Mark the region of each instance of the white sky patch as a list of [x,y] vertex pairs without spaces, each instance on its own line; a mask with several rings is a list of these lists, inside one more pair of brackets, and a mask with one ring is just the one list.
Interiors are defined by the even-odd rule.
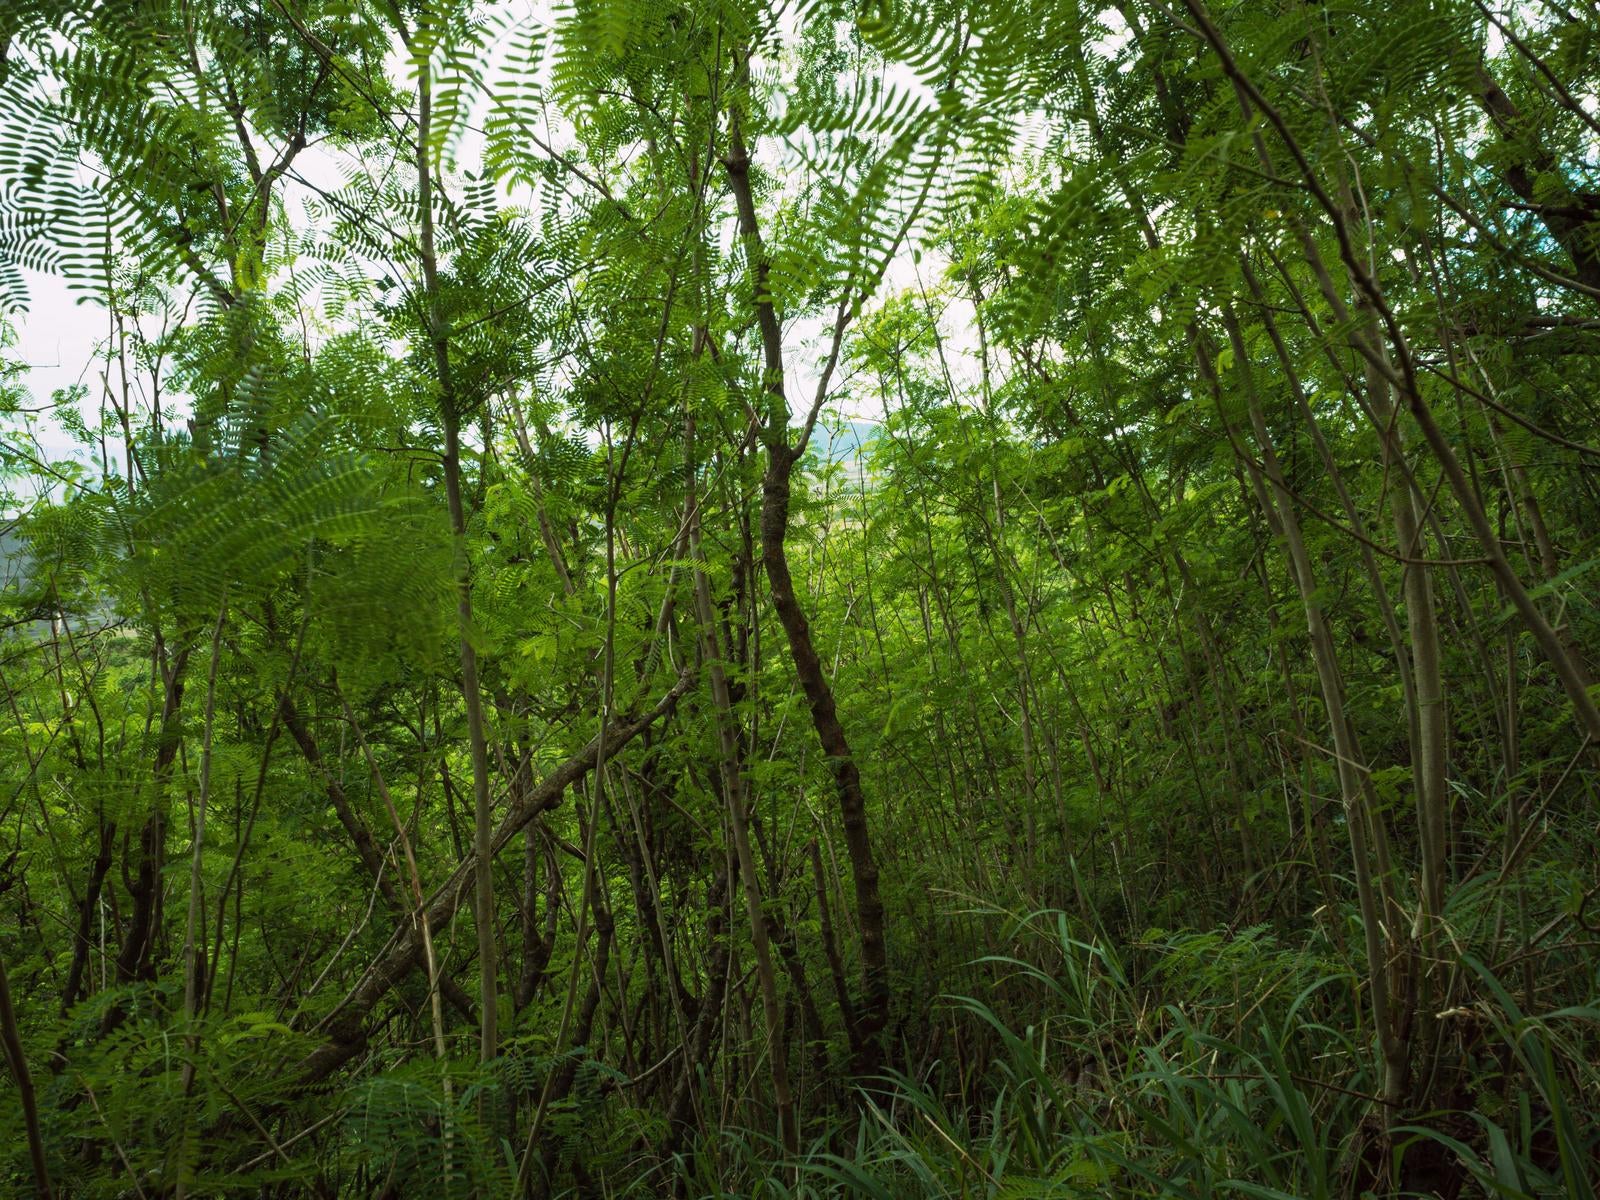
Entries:
[[[30,305],[18,321],[18,354],[29,366],[26,382],[37,402],[78,383],[87,387],[86,416],[104,403],[104,359],[109,347],[109,317],[101,304],[57,277],[29,271]],[[550,0],[525,0],[491,10],[492,32],[481,71],[488,84],[448,141],[448,158],[441,171],[442,186],[457,194],[468,179],[483,169],[492,104],[487,92],[506,81],[511,55],[524,49],[529,33],[552,34],[556,24]],[[387,169],[379,154],[365,164],[356,154],[316,142],[300,152],[274,195],[294,233],[325,227],[338,208],[330,202],[361,172]],[[786,389],[798,421],[810,407],[830,339],[831,312],[790,319],[786,331]],[[896,294],[935,291],[948,263],[936,250],[919,253],[920,231],[913,229],[903,238],[866,308]],[[945,293],[936,298],[946,363],[958,387],[977,385],[977,324],[971,302]],[[315,264],[300,258],[282,269],[270,284],[275,291],[292,284],[297,291],[301,328],[312,348],[350,326],[327,315],[325,288],[289,276]],[[911,68],[900,63],[872,63],[862,84],[922,112],[937,106],[935,90]],[[759,162],[798,194],[818,165],[806,160],[815,147],[766,135],[752,149]],[[1022,116],[1016,154],[1002,172],[1004,185],[1016,185],[1026,174],[1028,161],[1052,130],[1042,111]],[[571,123],[551,108],[534,116],[538,132],[551,152],[567,155],[578,146]],[[37,423],[41,453],[48,457],[84,456],[86,451],[52,420]],[[790,54],[755,66],[779,102],[795,93],[789,77],[797,60]],[[498,202],[537,217],[541,197],[528,183],[503,179],[496,188]],[[398,275],[408,281],[412,264],[374,261],[351,250],[353,264],[373,278]],[[394,79],[415,80],[415,66],[396,38],[384,63]],[[537,72],[519,84],[547,96],[555,47],[548,40]],[[1113,30],[1100,39],[1112,53],[1129,34],[1113,10],[1101,21]],[[851,403],[843,418],[853,421],[881,421],[881,408]],[[799,44],[800,30],[792,12],[782,16],[785,48]],[[730,214],[719,232],[726,252],[736,244],[735,223]],[[849,398],[850,390],[842,370],[832,385],[836,396]],[[257,147],[265,162],[279,149],[257,134]]]
[[[49,401],[54,393],[81,383],[96,392],[100,386],[97,352],[110,336],[106,312],[81,290],[72,289],[61,277],[24,268],[22,274],[29,293],[29,309],[15,318],[19,340],[13,351],[27,367],[26,382],[36,406]],[[76,444],[52,421],[40,426],[40,443],[52,457],[69,455]]]
[[[89,390],[83,407],[89,416],[104,403],[106,359],[111,349],[108,313],[92,294],[55,276],[30,270],[28,309],[17,317],[18,343],[13,352],[29,367],[25,381],[38,407],[59,391],[80,384]],[[338,210],[327,198],[339,195],[364,168],[358,156],[321,142],[302,149],[274,193],[291,229],[297,232],[325,225]],[[530,31],[554,32],[553,5],[546,0],[524,0],[491,11],[492,34],[481,70],[491,89],[507,76],[509,55],[523,46]],[[811,402],[828,342],[827,317],[792,319],[788,328],[787,389],[800,416]],[[449,157],[441,173],[443,186],[459,194],[460,186],[483,167],[491,100],[481,93],[449,142]],[[324,313],[324,288],[289,277],[314,265],[301,258],[282,269],[269,285],[276,291],[291,284],[297,289],[301,328],[313,347],[342,329]],[[875,66],[875,83],[920,108],[936,104],[934,91],[909,67],[894,62]],[[809,169],[802,154],[776,138],[763,137],[754,150],[767,169],[802,186]],[[890,261],[873,301],[918,286],[918,270],[912,258],[913,233]],[[40,452],[49,457],[84,456],[86,452],[56,422],[46,419],[36,424]],[[540,134],[553,152],[567,154],[578,144],[570,123],[549,109],[536,120]],[[499,202],[537,217],[538,193],[525,182],[505,181],[496,188]],[[396,38],[385,61],[386,68],[396,79],[415,79],[415,66]],[[792,60],[758,64],[778,95],[793,94],[781,76],[793,67]],[[352,252],[355,263],[374,277],[409,272],[409,264],[372,262]],[[547,94],[554,52],[548,44],[535,77],[521,82]],[[971,322],[957,322],[947,332],[951,348],[964,355]],[[279,148],[252,130],[259,154],[268,162]],[[800,32],[792,14],[785,14],[786,47],[797,44]],[[722,233],[730,250],[736,235],[731,217]],[[146,324],[141,331],[147,338],[160,332]],[[383,169],[375,155],[371,168]]]
[[[57,390],[81,383],[89,388],[88,411],[100,405],[102,364],[96,360],[107,344],[108,322],[104,309],[55,277],[29,271],[30,310],[18,319],[19,343],[15,353],[30,366],[26,381],[38,404]],[[489,6],[487,19],[493,23],[480,70],[489,85],[462,116],[441,175],[445,188],[458,196],[466,181],[484,168],[492,103],[487,92],[505,84],[531,33],[546,36],[544,53],[532,77],[517,80],[522,92],[547,97],[555,56],[553,0],[514,0]],[[948,262],[914,230],[899,244],[868,307],[896,294],[927,292],[936,304],[945,362],[959,399],[977,393],[980,374],[976,315],[971,302],[943,284]],[[356,155],[323,143],[302,149],[276,195],[296,233],[327,223],[327,202],[318,193],[338,194],[362,165]],[[831,311],[792,319],[787,323],[786,390],[798,420],[811,404],[829,340]],[[1015,187],[1038,175],[1048,138],[1071,135],[1038,110],[1018,114],[1014,154],[1000,171],[1002,187]],[[808,161],[816,141],[802,120],[793,144],[768,135],[752,149],[759,162],[797,195],[825,156]],[[1084,48],[1096,61],[1121,65],[1133,63],[1132,32],[1118,10],[1109,7],[1098,12]],[[870,64],[868,83],[921,111],[936,107],[938,98],[929,82],[904,63]],[[313,346],[342,328],[325,310],[323,289],[314,284],[301,289],[302,324]],[[550,152],[569,154],[578,146],[570,123],[551,107],[529,115]],[[798,94],[790,84],[797,57],[791,52],[755,66],[779,105]],[[843,369],[833,383],[847,421],[876,422],[883,418],[879,402],[853,396]],[[499,204],[538,216],[541,195],[526,182],[506,179],[496,185]],[[41,448],[53,457],[82,452],[63,431],[47,420],[39,424]],[[401,285],[410,280],[411,263],[381,263],[353,254],[354,266],[375,278],[398,273]],[[395,79],[412,80],[416,72],[407,52],[395,41],[385,63]],[[779,16],[781,44],[796,47],[801,33],[795,13],[787,6]],[[731,216],[719,231],[725,251],[733,247],[736,234]],[[1499,50],[1499,34],[1490,28],[1491,53]],[[276,148],[257,138],[264,158]],[[549,373],[559,380],[562,365],[553,363]],[[288,282],[285,276],[271,282],[276,289]]]

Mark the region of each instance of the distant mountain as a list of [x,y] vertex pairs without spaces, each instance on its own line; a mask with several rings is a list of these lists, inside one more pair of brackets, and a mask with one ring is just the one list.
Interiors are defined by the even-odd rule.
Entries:
[[818,456],[826,461],[837,462],[861,457],[868,443],[878,433],[879,423],[857,420],[846,420],[825,425],[820,420],[813,437],[813,445]]

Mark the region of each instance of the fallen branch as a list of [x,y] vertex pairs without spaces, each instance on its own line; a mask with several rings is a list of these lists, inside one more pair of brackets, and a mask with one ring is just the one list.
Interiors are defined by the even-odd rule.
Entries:
[[[408,917],[405,926],[341,1002],[320,1024],[329,1038],[299,1063],[300,1086],[318,1084],[366,1046],[364,1021],[381,999],[416,966],[423,949],[419,925]],[[608,756],[614,755],[645,729],[672,710],[694,681],[687,672],[650,710],[606,729],[603,742],[599,735],[536,786],[516,799],[493,833],[491,847],[496,855],[538,815],[558,806],[567,789],[593,768],[602,743]],[[474,864],[471,858],[461,863],[426,903],[425,914],[429,929],[436,932],[448,924],[471,893]]]

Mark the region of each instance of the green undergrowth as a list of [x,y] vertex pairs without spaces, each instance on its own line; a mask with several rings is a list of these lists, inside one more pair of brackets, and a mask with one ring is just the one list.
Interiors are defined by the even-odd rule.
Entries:
[[[681,1194],[772,1198],[861,1197],[877,1200],[1121,1196],[1332,1200],[1355,1196],[1470,1195],[1508,1199],[1594,1196],[1600,1150],[1596,1029],[1600,1008],[1584,1006],[1533,1015],[1521,1009],[1506,984],[1470,954],[1460,958],[1470,998],[1439,1020],[1440,1036],[1456,1045],[1442,1060],[1462,1084],[1442,1089],[1456,1102],[1438,1111],[1385,1114],[1357,978],[1320,937],[1293,944],[1262,927],[1202,932],[1152,930],[1121,951],[1102,937],[1081,938],[1065,913],[1045,911],[1010,920],[1007,937],[1018,951],[982,960],[1003,975],[992,996],[943,996],[939,1020],[970,1031],[993,1052],[977,1079],[965,1079],[952,1061],[936,1062],[915,1078],[895,1073],[877,1092],[862,1091],[860,1121],[817,1138],[797,1159],[784,1163],[772,1139],[757,1133],[727,1134],[679,1161]],[[1015,1000],[1047,997],[1031,1018]]]

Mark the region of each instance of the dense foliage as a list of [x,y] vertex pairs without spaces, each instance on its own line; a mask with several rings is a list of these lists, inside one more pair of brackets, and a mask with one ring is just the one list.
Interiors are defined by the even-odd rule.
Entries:
[[465,0],[13,0],[0,6],[0,292],[26,335],[29,282],[65,280],[104,335],[77,388],[31,397],[11,327],[0,371],[6,586],[0,618],[0,1179],[6,1195],[109,1196],[1593,1196],[1600,1183],[1600,690],[1600,10],[1592,0],[1115,0],[1106,8],[1062,0],[581,0],[551,9]]

